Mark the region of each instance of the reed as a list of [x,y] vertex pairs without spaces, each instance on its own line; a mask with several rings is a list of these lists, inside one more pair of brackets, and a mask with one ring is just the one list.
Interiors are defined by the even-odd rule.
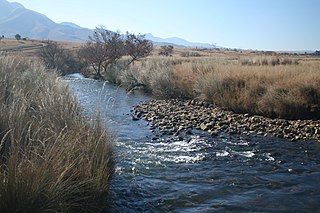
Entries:
[[297,64],[273,66],[241,66],[232,64],[228,65],[217,65],[213,71],[205,74],[198,78],[196,85],[199,94],[203,95],[206,100],[240,113],[247,113],[263,115],[269,117],[275,117],[291,119],[320,119],[320,63],[305,63],[297,65]]
[[160,98],[201,99],[236,112],[254,114],[275,118],[296,119],[320,119],[320,63],[317,61],[298,61],[297,57],[293,59],[270,56],[259,57],[257,56],[245,59],[233,57],[231,58],[219,58],[211,57],[184,58],[182,57],[151,57],[129,67],[124,71],[118,72],[121,83],[127,87],[132,88],[130,85],[144,85],[144,89],[148,92]]
[[49,73],[44,66],[36,62],[32,62],[22,58],[0,56],[0,63],[0,181],[0,206],[1,212],[92,212],[101,211],[107,207],[105,199],[109,189],[114,167],[112,144],[114,139],[106,130],[98,119],[89,125],[86,119],[81,115],[81,111],[77,101],[71,95],[66,86],[54,73]]

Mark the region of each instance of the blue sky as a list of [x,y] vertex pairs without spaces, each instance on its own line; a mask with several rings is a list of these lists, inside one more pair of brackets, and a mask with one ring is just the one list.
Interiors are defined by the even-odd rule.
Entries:
[[315,50],[320,49],[320,0],[92,0],[88,1],[76,0],[8,0],[12,2],[19,2],[27,8],[44,14],[56,22],[70,21],[83,27],[92,28],[102,25],[112,30],[127,31],[134,33],[151,33],[156,36],[164,38],[171,37],[179,37],[190,41],[214,44],[225,47],[250,49],[271,50]]

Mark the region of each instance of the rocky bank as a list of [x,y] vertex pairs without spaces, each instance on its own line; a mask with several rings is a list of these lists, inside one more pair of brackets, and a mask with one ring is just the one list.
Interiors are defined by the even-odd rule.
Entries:
[[194,128],[208,132],[213,137],[223,134],[247,134],[245,135],[255,134],[267,136],[274,136],[294,140],[315,140],[320,142],[320,120],[295,120],[273,119],[260,116],[245,114],[237,114],[215,106],[202,101],[188,100],[185,101],[181,100],[173,99],[171,100],[155,100],[135,106],[132,115],[134,120],[143,118],[152,124],[152,126],[157,128],[164,134],[169,134],[191,133]]

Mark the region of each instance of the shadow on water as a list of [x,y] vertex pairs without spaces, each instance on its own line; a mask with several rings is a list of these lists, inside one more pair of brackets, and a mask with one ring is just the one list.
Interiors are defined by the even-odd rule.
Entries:
[[99,102],[101,106],[101,115],[107,124],[118,136],[115,149],[117,165],[112,187],[112,207],[110,212],[298,212],[311,212],[320,211],[319,205],[320,201],[320,144],[309,141],[290,142],[286,140],[271,137],[236,135],[231,136],[225,135],[213,138],[199,131],[194,131],[193,134],[182,139],[172,136],[154,138],[155,134],[150,129],[147,122],[142,120],[132,121],[129,110],[135,105],[150,98],[139,92],[128,95],[123,89],[98,81],[86,79],[68,78],[67,81],[71,89],[81,102],[84,112],[91,116]]

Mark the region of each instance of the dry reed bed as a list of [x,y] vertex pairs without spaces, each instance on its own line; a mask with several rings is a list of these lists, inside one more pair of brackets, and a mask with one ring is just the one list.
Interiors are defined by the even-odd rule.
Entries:
[[295,59],[283,58],[279,59],[279,64],[273,65],[273,63],[277,63],[278,59],[273,57],[252,59],[254,61],[259,61],[260,64],[242,65],[241,60],[216,60],[212,57],[196,58],[158,58],[148,58],[148,59],[131,67],[125,71],[118,72],[120,82],[125,85],[129,85],[133,82],[145,85],[145,89],[156,96],[164,98],[202,99],[238,113],[247,113],[274,118],[295,119],[320,119],[320,62],[299,62]]
[[66,86],[53,73],[49,73],[42,65],[24,59],[0,56],[0,181],[0,212],[90,212],[102,211],[106,204],[105,198],[108,191],[114,167],[112,152],[112,138],[98,120],[90,125],[82,115],[78,103],[70,94]]
[[217,66],[213,67],[212,71],[204,74],[197,80],[196,87],[203,97],[207,100],[216,104],[227,108],[236,112],[256,114],[274,118],[299,119],[320,119],[320,63],[303,63],[305,64],[293,65],[265,66],[247,66],[233,65]]

